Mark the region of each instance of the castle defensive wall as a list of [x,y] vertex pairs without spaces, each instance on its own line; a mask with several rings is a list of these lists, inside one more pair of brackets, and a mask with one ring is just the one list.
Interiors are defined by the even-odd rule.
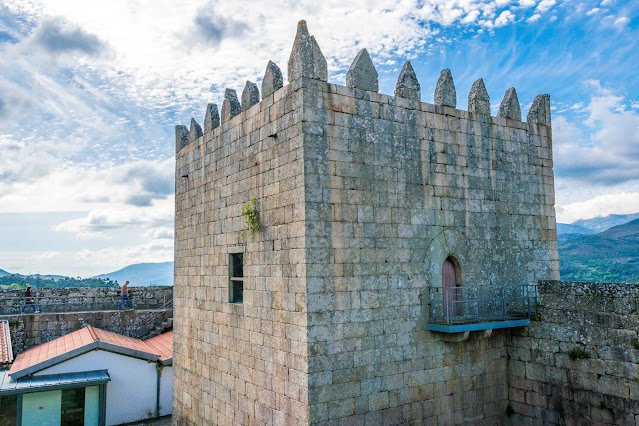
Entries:
[[0,290],[0,318],[8,321],[14,357],[30,348],[55,339],[90,325],[105,330],[132,337],[144,339],[158,334],[172,325],[173,286],[150,286],[146,287],[128,287],[134,310],[117,310],[120,300],[120,288],[35,288],[33,292],[39,313],[34,314],[32,308],[28,307],[24,314],[20,313],[25,301],[24,290]]
[[[409,61],[402,67],[393,96],[378,93],[377,71],[365,49],[359,52],[346,76],[346,86],[328,83],[326,61],[317,42],[300,21],[289,60],[287,85],[277,65],[269,61],[260,88],[248,81],[240,97],[228,88],[220,112],[215,104],[207,105],[203,128],[192,118],[190,127],[176,126],[175,298],[174,343],[174,420],[179,424],[423,424],[502,424],[513,420],[569,422],[571,411],[557,408],[587,394],[589,411],[604,392],[597,386],[578,396],[560,393],[573,382],[546,382],[550,370],[534,349],[545,350],[543,330],[533,319],[544,321],[544,295],[559,278],[554,199],[549,95],[537,96],[524,123],[514,87],[506,92],[496,117],[491,116],[491,101],[481,78],[474,83],[468,96],[468,111],[458,110],[455,84],[449,70],[443,70],[434,92],[435,104],[421,103],[421,87]],[[551,352],[561,358],[568,346],[587,344],[571,333]],[[625,380],[629,392],[619,397],[631,402],[630,379]],[[554,405],[539,406],[550,394]],[[624,362],[637,364],[636,353]],[[619,413],[630,414],[623,401]]]

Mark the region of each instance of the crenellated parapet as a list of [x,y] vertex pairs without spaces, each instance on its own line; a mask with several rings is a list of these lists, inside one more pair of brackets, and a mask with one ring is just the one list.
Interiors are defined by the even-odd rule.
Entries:
[[[505,330],[486,331],[487,327],[524,325],[508,321],[503,307],[493,306],[480,315],[480,300],[499,302],[536,291],[529,287],[540,280],[559,279],[549,96],[537,96],[524,123],[516,90],[508,89],[497,114],[482,78],[476,79],[468,93],[468,111],[460,110],[452,70],[444,69],[428,90],[418,80],[418,63],[404,62],[392,94],[380,93],[374,50],[360,48],[340,85],[327,82],[327,62],[304,20],[299,22],[288,64],[288,82],[276,64],[269,60],[262,79],[252,75],[243,86],[225,90],[223,105],[207,104],[202,130],[196,121],[176,128],[175,197],[175,329],[174,420],[179,424],[418,424],[506,423],[508,337]],[[459,339],[438,335],[430,325],[445,315],[463,327]],[[466,370],[473,389],[463,389],[458,372]],[[521,320],[520,301],[507,308]],[[421,102],[422,88],[435,100],[431,103]],[[498,309],[504,324],[491,322]],[[455,394],[455,410],[451,410],[451,393]],[[483,297],[479,286],[488,286]]]
[[[176,150],[178,151],[202,135],[210,132],[269,97],[285,86],[281,69],[273,62],[269,60],[261,84],[261,96],[257,84],[247,80],[239,99],[235,90],[226,88],[220,114],[216,104],[209,103],[206,108],[203,131],[194,119],[188,131],[185,126],[176,126]],[[328,82],[327,62],[314,36],[309,33],[306,21],[298,21],[297,29],[288,63],[288,83],[293,82],[301,78],[305,78],[322,82]],[[346,74],[346,87],[374,93],[379,91],[378,73],[367,49],[363,48],[357,53]],[[421,86],[410,61],[406,61],[397,79],[394,93],[395,97],[421,102]],[[445,68],[441,72],[434,91],[434,105],[457,109],[457,93],[451,70]],[[473,84],[468,95],[468,112],[485,120],[491,117],[491,102],[483,80],[479,78]],[[551,126],[550,97],[546,94],[536,96],[527,117],[528,124]],[[507,90],[502,100],[496,117],[522,122],[521,106],[514,87]]]

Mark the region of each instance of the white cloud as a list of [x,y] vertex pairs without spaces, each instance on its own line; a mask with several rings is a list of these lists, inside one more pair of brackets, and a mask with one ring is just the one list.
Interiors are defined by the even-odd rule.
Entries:
[[630,19],[627,17],[620,17],[614,21],[614,25],[624,26],[630,22]]
[[507,10],[504,10],[495,21],[495,26],[498,27],[504,26],[514,21],[515,17],[515,16],[511,11]]
[[519,6],[523,8],[529,8],[535,6],[537,1],[535,0],[520,0],[519,2]]
[[586,11],[586,15],[590,16],[595,14],[599,12],[600,10],[600,8],[596,7],[591,9],[587,12]]
[[541,15],[539,14],[535,14],[531,16],[526,20],[529,22],[534,22],[538,21],[541,17]]
[[556,4],[556,0],[542,0],[537,6],[536,11],[539,13],[543,13],[549,10]]
[[120,246],[116,246],[94,250],[86,249],[74,251],[54,252],[33,251],[25,252],[0,252],[0,257],[3,263],[1,268],[12,272],[18,272],[24,274],[56,274],[68,276],[75,276],[88,277],[117,270],[132,264],[139,263],[163,262],[173,260],[173,239],[156,239],[143,244]]
[[557,221],[563,223],[571,223],[577,220],[610,215],[611,214],[629,214],[639,212],[639,192],[626,193],[625,192],[601,195],[585,201],[577,202],[561,206],[557,206]]

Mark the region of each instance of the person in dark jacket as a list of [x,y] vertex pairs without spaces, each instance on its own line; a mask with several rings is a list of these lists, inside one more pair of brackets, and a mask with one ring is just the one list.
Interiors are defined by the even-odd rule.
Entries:
[[24,313],[25,310],[28,306],[31,307],[34,313],[38,313],[40,312],[37,308],[35,304],[35,299],[32,294],[31,290],[31,286],[28,286],[24,294],[25,298],[25,303],[23,307],[22,308],[21,313]]

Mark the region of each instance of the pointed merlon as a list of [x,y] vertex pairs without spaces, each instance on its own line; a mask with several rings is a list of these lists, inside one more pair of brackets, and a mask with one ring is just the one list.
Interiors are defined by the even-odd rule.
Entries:
[[221,118],[221,122],[224,123],[236,116],[241,112],[241,106],[239,101],[235,90],[226,88],[225,93],[225,98],[222,105]]
[[264,99],[283,87],[283,77],[280,68],[276,64],[270,61],[267,65],[263,80],[261,85],[262,99]]
[[188,144],[188,129],[183,125],[176,125],[175,128],[176,150],[176,152],[178,152]]
[[420,85],[410,62],[411,61],[406,61],[398,78],[394,94],[395,96],[418,101],[421,101],[421,96]]
[[346,86],[373,92],[378,92],[378,74],[366,49],[364,47],[357,55],[353,61],[346,75]]
[[527,122],[541,124],[547,126],[551,126],[550,96],[551,95],[545,94],[539,94],[534,100],[530,110],[527,117]]
[[217,111],[217,104],[208,104],[206,107],[206,114],[204,117],[204,133],[207,133],[214,129],[220,127],[220,115]]
[[507,90],[501,104],[497,117],[499,117],[521,121],[521,111],[520,106],[516,92],[514,87]]
[[252,106],[260,102],[260,96],[258,88],[256,84],[247,80],[242,93],[241,102],[241,110],[244,111],[248,109]]
[[190,143],[196,140],[203,135],[202,129],[200,125],[196,122],[196,120],[192,118],[191,121],[190,128],[188,134],[188,143]]
[[456,91],[452,75],[449,69],[445,69],[441,71],[440,76],[437,83],[434,95],[434,101],[435,105],[447,106],[449,107],[456,108]]
[[468,98],[468,111],[475,114],[480,114],[484,115],[489,116],[491,112],[490,105],[490,99],[482,78],[480,78],[474,82],[471,88]]
[[323,81],[327,81],[327,63],[314,37],[309,34],[306,21],[302,20],[298,24],[297,32],[292,50],[289,58],[288,67],[288,77],[289,83],[299,78],[304,77]]

